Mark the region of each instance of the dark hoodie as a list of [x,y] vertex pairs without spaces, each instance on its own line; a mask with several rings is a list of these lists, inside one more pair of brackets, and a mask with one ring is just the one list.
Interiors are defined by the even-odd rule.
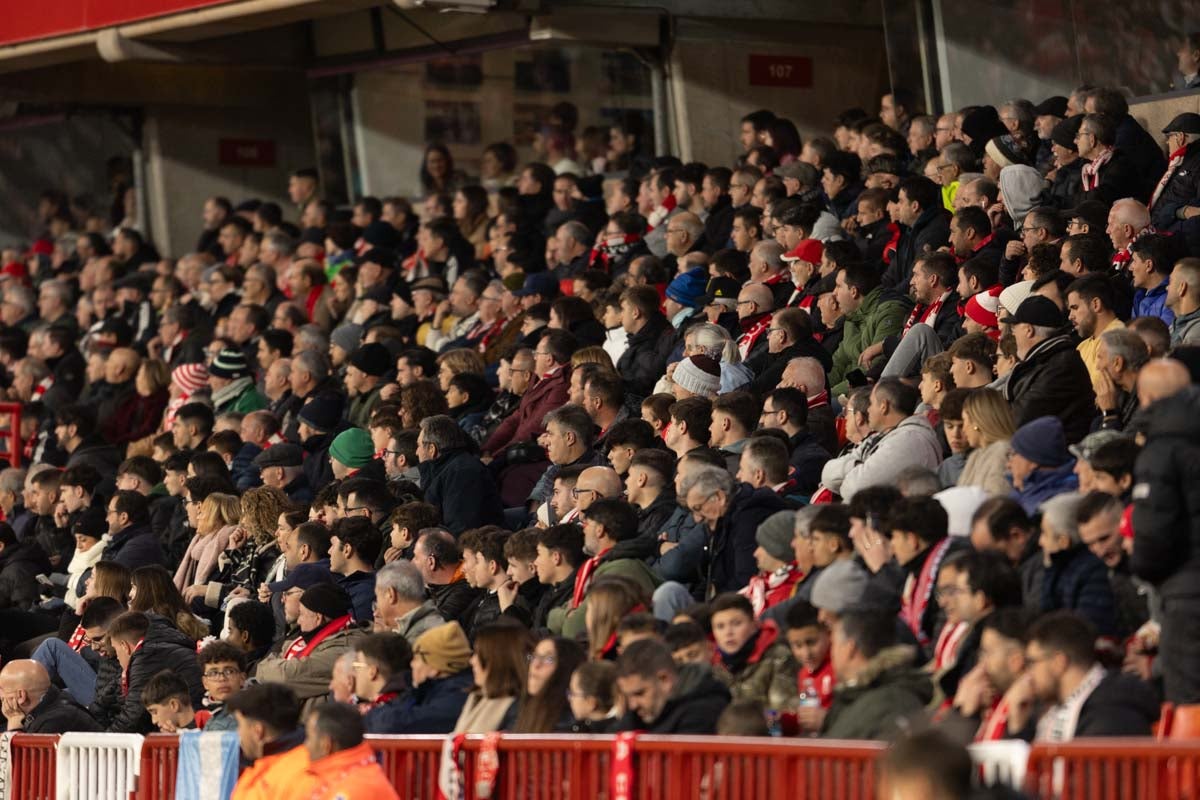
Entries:
[[731,699],[729,689],[716,678],[707,666],[688,664],[680,667],[671,693],[656,719],[646,722],[637,713],[630,711],[616,724],[616,731],[642,731],[652,734],[715,734],[718,719]]

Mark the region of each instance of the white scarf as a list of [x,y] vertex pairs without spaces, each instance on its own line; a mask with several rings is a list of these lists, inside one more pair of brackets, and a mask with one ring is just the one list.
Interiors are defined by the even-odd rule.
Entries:
[[76,587],[83,574],[93,567],[100,560],[107,545],[111,538],[107,533],[93,547],[86,551],[76,550],[67,568],[68,579],[64,601],[69,608],[74,609],[78,602],[79,596],[76,592]]
[[1101,665],[1097,664],[1090,669],[1081,682],[1066,700],[1050,709],[1038,723],[1035,741],[1062,742],[1071,741],[1074,737],[1083,705],[1106,676],[1106,671]]

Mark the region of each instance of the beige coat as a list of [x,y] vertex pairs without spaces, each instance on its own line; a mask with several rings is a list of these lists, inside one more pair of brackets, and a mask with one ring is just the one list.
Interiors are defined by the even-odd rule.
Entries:
[[[274,682],[287,684],[304,704],[304,714],[308,713],[312,708],[324,702],[329,692],[329,686],[335,663],[343,654],[355,648],[366,635],[365,631],[356,627],[349,627],[337,632],[320,642],[307,657],[287,660],[280,655],[272,654],[265,657],[258,663],[255,675],[259,682]],[[296,639],[292,638],[284,642],[280,652],[285,654]]]
[[958,481],[958,486],[978,486],[994,496],[1007,496],[1013,491],[1006,474],[1007,455],[1010,447],[1010,440],[1004,439],[975,450],[969,455]]

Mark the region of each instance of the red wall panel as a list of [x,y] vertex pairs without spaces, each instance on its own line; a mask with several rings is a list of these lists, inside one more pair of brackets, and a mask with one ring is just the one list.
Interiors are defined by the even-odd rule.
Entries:
[[65,35],[223,4],[232,0],[46,0],[30,3],[25,0],[0,0],[0,16],[6,21],[0,28],[0,46],[8,45]]

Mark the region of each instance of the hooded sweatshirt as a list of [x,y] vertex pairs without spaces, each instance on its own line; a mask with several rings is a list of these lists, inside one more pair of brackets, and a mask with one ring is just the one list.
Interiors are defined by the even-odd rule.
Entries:
[[1022,226],[1024,218],[1029,211],[1039,204],[1038,199],[1046,187],[1046,182],[1039,172],[1033,167],[1025,165],[1012,165],[1003,168],[1000,173],[999,183],[1001,193],[1005,206],[1013,220],[1014,228],[1018,229]]

